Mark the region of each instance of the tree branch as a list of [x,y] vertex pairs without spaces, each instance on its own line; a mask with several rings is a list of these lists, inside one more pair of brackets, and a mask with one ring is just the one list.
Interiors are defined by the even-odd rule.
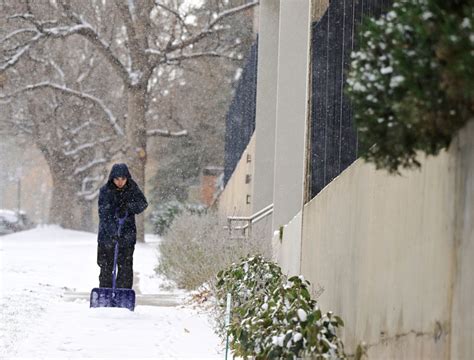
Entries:
[[64,155],[69,156],[73,156],[84,150],[91,149],[100,144],[106,143],[110,141],[112,141],[115,139],[112,137],[109,137],[101,139],[99,141],[90,143],[85,143],[80,145],[74,149],[70,150],[63,150]]
[[6,36],[2,39],[0,40],[0,44],[1,44],[16,36],[17,35],[24,33],[37,33],[37,30],[34,28],[29,28],[25,29],[22,29],[16,30]]
[[181,24],[185,27],[187,27],[187,26],[184,20],[178,11],[174,10],[167,6],[157,1],[155,1],[155,5],[169,12],[175,16]]
[[[82,197],[87,200],[91,200],[95,199],[98,195],[99,193],[100,187],[106,176],[102,174],[92,177],[88,176],[82,179],[81,190],[81,191],[77,193],[77,196]],[[86,190],[87,186],[89,183],[93,184],[94,188],[89,190]]]
[[[32,24],[36,27],[36,35],[32,38],[13,55],[10,60],[0,66],[0,72],[16,64],[21,57],[31,48],[41,40],[48,38],[65,38],[72,35],[78,35],[82,36],[92,43],[103,55],[117,72],[126,84],[130,84],[130,75],[126,68],[112,52],[109,45],[104,41],[100,37],[91,25],[75,14],[69,8],[65,9],[63,4],[67,16],[74,24],[65,25],[47,28],[43,25],[47,24],[56,23],[51,21],[42,22],[38,22],[32,14],[15,15],[11,18],[20,18],[24,19]],[[32,32],[32,29],[23,29],[21,30],[16,30],[5,37],[6,40],[24,32]]]
[[86,100],[99,107],[106,115],[109,122],[113,128],[116,133],[120,136],[124,136],[124,133],[121,127],[118,125],[117,120],[110,109],[104,104],[102,100],[92,95],[84,93],[56,84],[48,82],[43,82],[32,85],[30,85],[24,88],[17,90],[10,94],[2,95],[0,93],[0,100],[14,97],[21,93],[34,91],[38,89],[42,89],[47,88],[77,97]]
[[170,53],[174,51],[179,49],[183,49],[192,44],[194,44],[207,36],[212,33],[215,26],[226,18],[235,14],[252,8],[260,4],[258,0],[251,3],[246,4],[227,10],[216,16],[216,18],[207,25],[202,31],[187,39],[175,44],[168,47],[165,50],[166,53]]
[[148,63],[148,59],[144,56],[143,51],[148,47],[149,25],[150,20],[149,16],[149,12],[153,6],[152,0],[145,1],[141,0],[139,7],[135,7],[132,0],[122,0],[114,2],[119,11],[123,20],[126,30],[128,40],[127,45],[131,61],[129,73],[130,73],[130,85],[134,85],[143,84],[143,81],[147,79],[152,69]]
[[92,44],[96,46],[100,53],[102,53],[118,74],[126,84],[130,84],[130,74],[126,68],[114,54],[111,50],[109,45],[102,40],[90,25],[77,29],[75,33],[84,37],[89,40]]
[[147,136],[150,137],[156,136],[165,137],[183,137],[188,135],[188,134],[187,130],[184,130],[176,132],[171,132],[168,130],[154,129],[152,130],[148,130],[147,132]]
[[19,48],[19,50],[7,61],[4,64],[0,65],[0,72],[2,72],[15,65],[20,59],[22,57],[29,51],[31,47],[40,41],[44,36],[43,34],[39,33],[38,33],[32,38],[31,38],[27,44]]
[[115,4],[119,11],[124,22],[127,34],[128,40],[128,46],[130,49],[130,53],[139,53],[139,45],[137,39],[137,35],[134,26],[133,14],[131,12],[130,5],[126,5],[121,1],[116,1]]
[[89,163],[83,166],[79,167],[74,170],[74,175],[78,175],[96,166],[101,165],[107,163],[107,160],[103,158],[101,159],[95,159]]
[[174,57],[170,57],[166,58],[163,62],[168,63],[179,62],[187,60],[195,59],[205,57],[223,58],[235,61],[240,61],[243,59],[229,55],[221,53],[219,53],[215,51],[211,51],[207,52],[194,53],[186,54],[182,54],[178,56]]

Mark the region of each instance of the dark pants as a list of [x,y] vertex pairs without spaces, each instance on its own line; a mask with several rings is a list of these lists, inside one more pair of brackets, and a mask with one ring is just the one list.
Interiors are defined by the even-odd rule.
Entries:
[[[117,262],[118,268],[118,272],[116,280],[116,288],[126,288],[131,289],[133,284],[133,261],[134,245],[123,246],[119,245],[118,257]],[[100,287],[112,288],[113,265],[114,261],[114,245],[100,245],[98,247],[98,251],[97,262],[101,269],[99,277]]]

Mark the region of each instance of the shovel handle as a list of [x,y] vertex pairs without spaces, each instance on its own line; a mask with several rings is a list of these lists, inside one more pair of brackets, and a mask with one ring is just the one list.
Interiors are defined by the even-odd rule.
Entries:
[[112,283],[112,287],[113,291],[115,290],[116,286],[116,271],[117,267],[118,251],[118,241],[115,242],[114,257],[114,263],[113,272]]
[[128,216],[128,211],[126,211],[124,217],[122,217],[122,218],[118,216],[118,208],[116,212],[116,217],[118,221],[118,225],[117,234],[120,238],[121,232],[121,230],[124,224],[126,219]]

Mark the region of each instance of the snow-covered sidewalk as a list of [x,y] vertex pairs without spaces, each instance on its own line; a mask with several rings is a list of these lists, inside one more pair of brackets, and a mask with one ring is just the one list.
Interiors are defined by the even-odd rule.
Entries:
[[156,276],[152,268],[156,265],[156,239],[148,236],[146,244],[137,244],[134,259],[138,297],[135,312],[113,308],[89,309],[89,299],[82,296],[98,285],[98,268],[96,264],[96,234],[66,230],[56,227],[43,227],[28,231],[0,237],[0,358],[71,358],[75,357],[100,358],[212,359],[223,358],[222,344],[213,331],[207,315],[185,306],[152,306],[140,305],[140,298],[155,294],[179,298],[183,296],[182,292],[163,289],[165,281]]

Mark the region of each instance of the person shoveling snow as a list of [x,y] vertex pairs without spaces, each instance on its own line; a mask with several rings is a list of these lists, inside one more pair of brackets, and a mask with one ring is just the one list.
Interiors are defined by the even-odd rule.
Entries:
[[[136,242],[136,231],[135,216],[144,211],[148,205],[146,198],[132,177],[126,164],[114,164],[110,173],[108,181],[100,190],[98,207],[99,215],[98,249],[97,262],[100,268],[99,283],[99,288],[94,288],[91,293],[90,307],[123,307],[133,310],[135,305],[135,294],[132,289],[133,281],[133,255]],[[118,273],[116,277],[116,267],[118,267]]]

